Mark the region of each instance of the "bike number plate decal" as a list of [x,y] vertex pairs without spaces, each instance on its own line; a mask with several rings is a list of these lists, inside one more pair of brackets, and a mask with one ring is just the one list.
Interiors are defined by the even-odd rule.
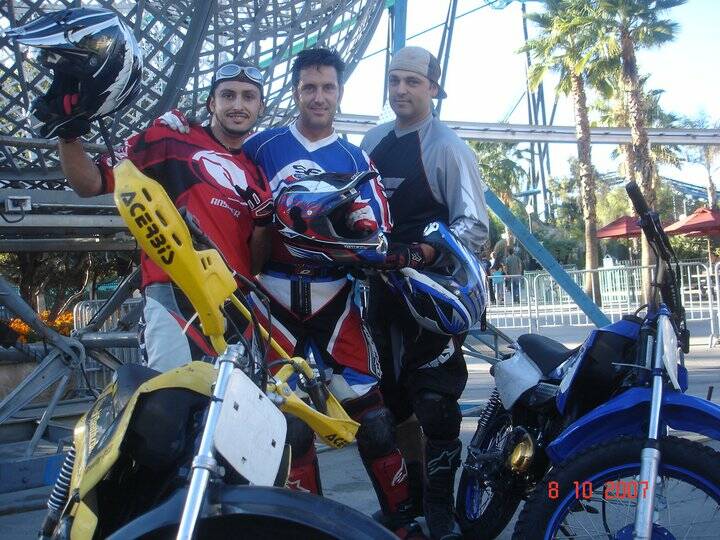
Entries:
[[235,369],[231,376],[225,395],[214,437],[215,448],[229,463],[232,467],[253,485],[273,486],[282,459],[287,429],[285,417],[279,410],[241,370]]

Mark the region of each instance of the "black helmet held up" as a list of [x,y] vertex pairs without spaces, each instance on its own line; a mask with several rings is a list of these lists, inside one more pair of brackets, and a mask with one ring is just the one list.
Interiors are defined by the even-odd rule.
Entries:
[[[139,90],[142,72],[143,59],[139,46],[131,31],[113,11],[100,8],[73,8],[47,14],[21,27],[8,30],[5,35],[16,42],[41,49],[40,62],[54,72],[54,79],[49,91],[33,103],[34,115],[44,124],[40,132],[47,137],[53,136],[62,126],[80,117],[89,121],[112,114],[130,101]],[[52,100],[65,95],[76,95],[72,102],[59,107]]]

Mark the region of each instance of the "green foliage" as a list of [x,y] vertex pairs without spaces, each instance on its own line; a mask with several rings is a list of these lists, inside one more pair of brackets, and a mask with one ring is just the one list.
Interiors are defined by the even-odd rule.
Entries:
[[489,241],[491,248],[499,240],[504,232],[504,225],[502,222],[494,213],[490,212],[489,219]]
[[582,267],[584,260],[584,252],[582,239],[578,240],[571,232],[556,227],[548,226],[535,231],[535,235],[541,243],[553,256],[561,265],[571,265],[577,267]]
[[656,190],[656,197],[655,210],[659,213],[660,217],[663,222],[671,221],[675,221],[675,217],[673,203],[674,194],[670,186],[661,181],[660,181]]
[[53,314],[57,314],[66,302],[76,296],[81,299],[85,288],[95,283],[109,281],[123,276],[128,272],[129,264],[128,255],[124,253],[114,253],[108,254],[100,252],[83,253],[79,252],[51,253],[32,252],[0,253],[0,274],[19,287],[20,294],[27,303],[36,308],[36,296],[41,292],[45,294],[47,306]]
[[668,19],[661,18],[665,11],[684,4],[687,0],[594,0],[590,2],[596,6],[595,15],[600,28],[604,32],[597,38],[607,50],[617,52],[621,51],[620,34],[623,30],[628,32],[636,48],[641,47],[654,47],[672,41],[678,30],[678,24]]
[[606,188],[607,192],[603,197],[602,204],[598,205],[598,222],[600,227],[604,226],[624,215],[631,215],[631,210],[629,200],[624,188],[620,187],[611,189]]
[[570,165],[571,175],[564,177],[554,177],[549,180],[549,187],[555,197],[554,214],[553,224],[548,224],[538,230],[536,235],[547,249],[563,264],[567,264],[584,267],[584,224],[579,192],[580,177],[577,159],[570,159]]
[[679,260],[698,259],[707,259],[707,239],[704,237],[692,237],[680,235],[670,237],[670,242]]
[[[594,102],[592,107],[597,114],[598,119],[592,124],[613,127],[626,127],[630,125],[627,94],[624,90],[619,74],[615,74],[612,79],[614,90],[609,97],[599,99]],[[660,99],[665,91],[661,89],[644,90],[648,76],[640,79],[642,99],[645,106],[646,125],[650,127],[673,128],[679,127],[681,122],[680,117],[674,113],[665,111],[660,104]],[[678,167],[683,159],[682,149],[677,145],[651,145],[650,154],[655,165],[666,164]],[[620,145],[612,154],[614,158],[627,156],[626,151],[627,145]],[[619,164],[618,173],[624,177],[629,177],[626,159]]]
[[528,14],[527,19],[535,23],[540,31],[539,36],[528,41],[518,52],[528,52],[532,55],[533,61],[528,77],[530,86],[535,89],[548,71],[554,71],[560,74],[557,90],[568,96],[572,90],[571,75],[580,75],[584,83],[593,87],[604,95],[612,89],[607,77],[619,68],[619,55],[609,53],[604,47],[605,43],[597,38],[596,7],[593,2],[585,0],[545,0],[545,12]]
[[518,148],[516,144],[472,141],[470,145],[476,154],[481,175],[490,188],[505,204],[509,205],[513,198],[513,194],[522,190],[522,183],[527,177],[527,171],[518,163],[526,158]]

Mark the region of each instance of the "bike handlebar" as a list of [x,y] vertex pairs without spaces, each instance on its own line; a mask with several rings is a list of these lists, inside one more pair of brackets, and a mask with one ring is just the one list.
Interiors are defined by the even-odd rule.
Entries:
[[[658,259],[658,265],[653,288],[660,293],[662,299],[674,315],[679,324],[680,336],[685,352],[689,345],[689,335],[686,328],[685,316],[680,289],[677,258],[666,234],[662,227],[658,214],[650,209],[639,187],[635,181],[631,181],[626,184],[626,191],[640,220],[640,225],[646,237]],[[654,293],[649,301],[651,305],[657,306]]]
[[635,181],[630,181],[626,186],[627,193],[638,215],[642,217],[651,211],[639,187]]

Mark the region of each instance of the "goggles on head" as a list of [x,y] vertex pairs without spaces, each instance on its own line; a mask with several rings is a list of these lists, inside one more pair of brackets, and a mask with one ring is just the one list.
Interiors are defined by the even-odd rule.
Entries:
[[261,71],[257,68],[253,66],[243,66],[233,63],[229,63],[222,66],[214,73],[212,82],[213,86],[222,81],[227,80],[231,80],[241,76],[243,76],[261,87],[264,83],[264,79]]

